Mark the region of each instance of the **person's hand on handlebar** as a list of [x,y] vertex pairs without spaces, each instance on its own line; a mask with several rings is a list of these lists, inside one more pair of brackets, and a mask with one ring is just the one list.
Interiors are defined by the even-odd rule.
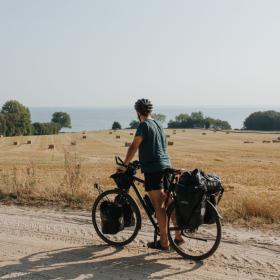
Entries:
[[117,166],[117,172],[120,173],[125,173],[127,170],[127,166],[125,166],[121,165],[123,166]]

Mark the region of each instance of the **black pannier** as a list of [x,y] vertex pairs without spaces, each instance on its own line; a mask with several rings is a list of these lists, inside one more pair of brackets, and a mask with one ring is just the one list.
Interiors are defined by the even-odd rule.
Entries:
[[183,228],[193,230],[199,227],[204,221],[205,210],[206,196],[206,189],[205,180],[203,176],[199,170],[195,168],[195,170],[183,173],[180,177],[178,183],[175,188],[176,200],[177,204],[176,213],[176,220],[178,225]]
[[103,234],[115,234],[124,229],[124,222],[123,207],[113,202],[107,201],[103,201],[100,206],[101,226],[101,230]]
[[114,202],[118,205],[122,207],[123,211],[124,221],[124,227],[130,227],[135,225],[135,217],[134,217],[132,208],[129,202],[125,196],[121,195],[117,195]]
[[[222,197],[224,190],[222,186],[220,177],[214,174],[204,174],[204,177],[206,181],[207,191],[207,197],[209,202],[216,208],[218,203]],[[215,223],[215,219],[214,216],[215,214],[209,203],[207,203],[206,206],[204,221],[205,224],[211,224]]]
[[127,189],[131,186],[132,182],[132,178],[131,177],[128,173],[129,172],[122,173],[118,172],[116,173],[115,173],[110,176],[115,182],[118,187],[119,188],[123,189]]

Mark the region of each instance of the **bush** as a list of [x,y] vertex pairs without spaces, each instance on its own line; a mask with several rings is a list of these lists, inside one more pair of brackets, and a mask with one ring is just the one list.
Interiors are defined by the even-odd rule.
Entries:
[[280,130],[280,112],[272,111],[258,111],[260,112],[255,112],[251,114],[245,119],[244,124],[244,129],[251,130],[256,130],[269,131]]
[[179,114],[179,115],[175,117],[175,122],[174,120],[170,120],[168,124],[168,128],[204,128],[209,129],[207,128],[224,129],[231,129],[230,125],[227,121],[223,121],[219,119],[215,119],[208,117],[204,118],[203,113],[201,112],[194,112],[190,114],[192,115],[186,114]]
[[122,129],[122,128],[119,122],[115,121],[112,125],[112,129],[114,130],[118,129]]
[[129,125],[131,129],[137,129],[139,125],[140,122],[136,120],[132,120],[134,121],[131,121]]
[[33,123],[32,126],[33,134],[36,135],[45,135],[58,134],[58,133],[60,129],[61,128],[59,124],[52,122],[47,123],[43,123],[35,122],[37,123]]

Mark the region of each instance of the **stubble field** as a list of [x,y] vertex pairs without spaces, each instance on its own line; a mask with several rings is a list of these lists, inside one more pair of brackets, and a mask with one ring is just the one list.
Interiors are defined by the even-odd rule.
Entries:
[[[56,207],[68,207],[89,208],[97,194],[93,184],[98,181],[105,189],[115,185],[109,177],[115,170],[114,155],[124,157],[127,149],[124,142],[132,142],[134,130],[121,130],[116,132],[108,131],[87,132],[85,140],[82,133],[65,133],[51,136],[9,137],[0,138],[0,194],[1,202],[5,204],[17,203],[35,205],[52,205]],[[200,130],[174,130],[167,129],[166,134],[171,136],[166,140],[175,142],[168,149],[174,167],[188,169],[199,168],[207,172],[212,172],[221,176],[225,191],[220,207],[224,221],[252,226],[260,225],[270,227],[279,227],[280,213],[279,209],[280,199],[280,143],[273,143],[272,140],[277,139],[280,134],[241,133]],[[54,144],[54,149],[48,149],[48,144]],[[263,144],[264,140],[272,142]],[[18,145],[14,145],[15,141],[19,141]],[[32,144],[26,144],[29,139]],[[116,139],[117,134],[120,138]]]

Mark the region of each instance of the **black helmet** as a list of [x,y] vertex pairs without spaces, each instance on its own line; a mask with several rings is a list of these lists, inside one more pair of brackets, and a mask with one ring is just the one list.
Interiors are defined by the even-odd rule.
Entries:
[[153,106],[150,100],[146,99],[141,99],[137,100],[134,107],[136,111],[140,113],[141,114],[145,115],[151,113],[153,109]]

